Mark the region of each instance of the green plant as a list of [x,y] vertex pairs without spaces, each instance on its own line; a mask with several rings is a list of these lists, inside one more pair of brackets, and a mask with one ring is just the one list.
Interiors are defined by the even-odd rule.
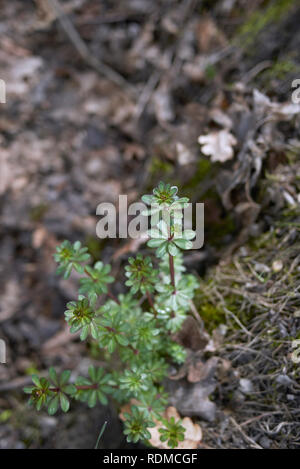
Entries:
[[110,274],[111,267],[99,261],[93,266],[87,264],[91,258],[86,249],[78,241],[72,245],[69,241],[65,241],[58,247],[54,257],[59,266],[57,272],[67,278],[74,268],[81,276],[78,299],[68,303],[64,318],[70,327],[71,334],[80,331],[80,339],[85,340],[89,338],[105,350],[108,357],[108,370],[91,366],[88,372],[90,376],[71,379],[71,371],[64,371],[59,377],[53,368],[49,369],[49,378],[33,376],[33,386],[25,389],[26,393],[30,394],[30,402],[38,410],[47,406],[49,414],[53,415],[60,407],[65,413],[69,410],[70,398],[86,402],[89,407],[93,407],[98,403],[107,404],[109,396],[120,404],[130,403],[131,411],[125,414],[125,433],[128,441],[149,440],[151,436],[149,429],[155,425],[155,421],[162,422],[161,441],[168,441],[169,446],[174,447],[184,438],[184,430],[179,423],[165,420],[163,416],[167,402],[167,396],[161,385],[168,372],[168,368],[171,363],[182,363],[185,359],[185,351],[182,346],[172,340],[171,334],[179,330],[188,313],[197,283],[193,276],[185,273],[181,251],[192,248],[191,240],[195,234],[192,230],[184,230],[181,234],[182,210],[189,199],[177,197],[177,188],[161,182],[151,195],[143,196],[143,201],[150,206],[147,215],[155,215],[156,221],[149,232],[148,247],[155,247],[159,265],[154,268],[150,257],[139,254],[134,258],[130,257],[129,262],[125,269],[127,279],[125,285],[130,288],[128,292],[115,297],[108,286],[115,280]]
[[160,440],[163,442],[167,441],[169,446],[172,448],[176,447],[178,445],[178,441],[183,441],[184,439],[184,434],[185,430],[184,428],[179,421],[176,422],[174,417],[171,417],[169,421],[165,419],[161,420],[165,427],[158,429],[161,434]]

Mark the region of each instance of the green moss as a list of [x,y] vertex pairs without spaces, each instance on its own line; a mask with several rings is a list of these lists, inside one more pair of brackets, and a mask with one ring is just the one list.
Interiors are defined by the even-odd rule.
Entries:
[[159,181],[163,180],[174,185],[180,185],[180,183],[177,179],[174,174],[174,168],[173,164],[165,160],[163,156],[156,154],[151,159],[148,171],[147,184],[146,182],[145,188],[146,192],[152,192],[153,186],[157,184]]
[[210,160],[204,158],[200,158],[197,165],[196,173],[194,179],[198,181],[199,182],[201,181],[208,176],[212,172],[213,166]]
[[34,374],[38,374],[38,370],[35,364],[33,363],[28,367],[27,367],[25,371],[25,375],[32,376]]
[[249,241],[249,246],[251,250],[256,251],[269,247],[276,237],[276,233],[274,231],[270,232],[263,233],[261,236],[252,238]]
[[12,412],[12,411],[8,409],[3,411],[0,414],[0,423],[5,423],[11,418]]
[[183,188],[184,192],[193,190],[199,183],[203,182],[203,180],[212,175],[213,170],[213,166],[210,160],[203,157],[201,157],[198,161],[195,169],[195,173],[193,177],[190,179],[188,183],[183,186]]
[[223,244],[224,237],[233,233],[235,232],[236,226],[234,218],[231,214],[227,214],[224,218],[220,219],[220,221],[216,223],[211,227],[210,228],[207,237],[210,243],[219,246]]
[[201,292],[201,285],[200,289],[196,292],[194,300],[195,304],[200,316],[204,323],[206,329],[210,334],[218,325],[226,323],[226,318],[224,310],[221,307],[217,306],[210,302],[208,300]]
[[46,203],[42,203],[38,205],[35,205],[37,206],[31,208],[30,211],[29,215],[31,220],[37,222],[41,221],[45,215],[49,208],[49,207]]
[[206,79],[210,81],[214,79],[217,73],[217,69],[213,64],[209,64],[205,69],[205,71],[204,71]]
[[254,11],[246,21],[239,29],[236,37],[234,42],[239,45],[242,43],[244,47],[249,45],[254,42],[258,34],[270,24],[278,22],[284,15],[288,13],[291,8],[297,3],[296,0],[279,0],[270,2],[268,2],[269,5],[263,10]]
[[279,60],[275,62],[272,66],[262,73],[263,80],[267,83],[274,79],[279,80],[283,80],[286,76],[287,75],[291,73],[296,73],[299,69],[299,68],[295,63],[295,62],[289,59],[285,59],[287,60]]
[[94,359],[97,360],[98,360],[101,358],[103,358],[103,353],[101,349],[99,348],[99,344],[95,341],[90,341],[88,344],[88,348],[89,356]]
[[158,176],[162,179],[163,179],[165,175],[171,174],[173,171],[173,165],[170,163],[163,160],[160,157],[156,156],[152,158],[151,164],[149,170],[150,173],[152,177]]
[[[289,164],[294,164],[297,160],[299,156],[299,149],[295,148],[290,148],[285,154],[285,155],[287,159]],[[296,179],[297,181],[297,176]]]
[[208,303],[205,303],[201,305],[199,312],[200,316],[204,322],[204,323],[209,333],[219,325],[226,322],[225,312],[212,304]]

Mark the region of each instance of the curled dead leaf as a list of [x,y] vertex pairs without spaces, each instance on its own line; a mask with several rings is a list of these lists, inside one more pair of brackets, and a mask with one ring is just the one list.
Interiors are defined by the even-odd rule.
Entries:
[[180,330],[175,335],[174,333],[173,339],[181,345],[188,349],[195,350],[193,351],[203,350],[209,341],[210,338],[208,333],[204,330],[201,329],[196,321],[193,317],[189,316],[184,322]]
[[202,135],[198,137],[198,141],[202,148],[201,149],[202,153],[211,157],[211,161],[215,162],[217,161],[224,162],[233,158],[234,154],[233,148],[237,143],[236,138],[227,130],[223,130],[219,131],[214,131],[207,135]]
[[218,357],[211,357],[210,359],[205,362],[199,359],[190,364],[188,371],[187,380],[192,383],[200,382],[200,381],[208,379],[209,377],[214,375],[218,361]]
[[284,121],[289,120],[295,115],[299,114],[300,110],[300,105],[295,103],[287,102],[280,103],[271,101],[269,97],[265,95],[255,88],[253,92],[254,105],[257,113],[261,115],[267,114],[272,116],[273,119],[280,121]]
[[225,46],[227,42],[225,36],[221,30],[217,26],[212,17],[206,16],[199,20],[196,26],[196,36],[198,44],[199,50],[203,53],[207,53],[217,48]]

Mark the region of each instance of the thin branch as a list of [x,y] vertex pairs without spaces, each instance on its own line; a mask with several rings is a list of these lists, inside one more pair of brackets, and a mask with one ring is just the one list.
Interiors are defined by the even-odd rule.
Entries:
[[230,420],[233,424],[239,431],[247,442],[250,443],[250,446],[255,448],[256,449],[262,449],[262,447],[258,444],[244,432],[240,425],[233,419],[235,418],[230,417]]
[[131,97],[136,98],[136,93],[134,88],[118,73],[93,55],[86,44],[82,39],[71,21],[65,14],[58,0],[47,0],[50,6],[54,12],[65,33],[81,57],[92,67],[99,73],[119,87],[126,90]]
[[116,296],[108,290],[107,295],[114,301],[119,305],[120,305],[120,302]]
[[149,291],[146,292],[146,293],[148,301],[150,305],[153,310],[155,318],[157,316],[157,312],[156,312],[152,298]]

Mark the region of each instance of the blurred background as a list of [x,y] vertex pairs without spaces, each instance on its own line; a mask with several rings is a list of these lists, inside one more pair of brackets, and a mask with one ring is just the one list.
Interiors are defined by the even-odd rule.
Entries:
[[[179,185],[181,194],[205,205],[205,246],[188,254],[185,263],[204,282],[220,262],[237,269],[231,278],[242,276],[235,252],[255,258],[241,286],[248,285],[241,303],[246,311],[246,301],[265,312],[273,310],[277,322],[265,316],[257,330],[253,317],[240,316],[248,327],[265,336],[265,327],[276,322],[276,354],[270,349],[274,375],[271,382],[255,381],[271,372],[264,362],[258,370],[252,367],[255,356],[233,357],[221,348],[214,352],[231,366],[232,375],[218,376],[212,400],[216,401],[217,413],[204,424],[204,447],[249,447],[249,442],[228,419],[228,415],[246,421],[259,413],[268,413],[275,419],[260,427],[244,427],[261,447],[296,447],[299,433],[299,379],[297,368],[286,358],[291,351],[288,341],[299,334],[299,263],[294,261],[299,253],[299,99],[292,97],[294,80],[300,79],[300,7],[296,0],[118,0],[0,0],[0,79],[6,83],[6,103],[0,103],[0,337],[6,344],[6,364],[0,364],[0,448],[93,448],[104,421],[109,421],[101,443],[105,448],[120,448],[126,446],[117,412],[113,407],[90,410],[77,403],[69,414],[51,417],[28,410],[22,390],[34,372],[45,372],[49,366],[73,370],[74,375],[85,374],[90,362],[101,363],[101,357],[93,343],[83,344],[69,334],[62,318],[66,301],[76,296],[77,278],[63,280],[55,276],[54,249],[63,240],[80,240],[88,246],[94,258],[112,262],[114,275],[118,278],[116,293],[123,291],[121,269],[129,254],[147,248],[126,240],[99,240],[96,236],[96,206],[102,202],[117,202],[119,194],[127,194],[129,202],[136,201],[160,180]],[[215,316],[214,297],[212,293],[209,300],[199,299],[200,314],[209,330],[233,319]],[[275,228],[277,243],[266,242],[270,251],[249,252],[257,239]],[[240,389],[240,370],[255,374],[254,388]],[[253,392],[255,406],[244,413],[243,395]],[[263,263],[275,275],[265,292]],[[269,291],[277,299],[271,307],[266,298]],[[234,331],[233,336],[239,345],[244,339]],[[250,295],[254,292],[264,295],[264,300]],[[222,273],[222,285],[230,278]],[[288,425],[278,428],[281,421],[289,421]],[[271,265],[278,258],[281,268]],[[285,296],[291,291],[297,294],[292,298]],[[267,345],[260,342],[262,353]],[[231,291],[231,305],[236,301]],[[234,395],[235,405],[228,405]]]

